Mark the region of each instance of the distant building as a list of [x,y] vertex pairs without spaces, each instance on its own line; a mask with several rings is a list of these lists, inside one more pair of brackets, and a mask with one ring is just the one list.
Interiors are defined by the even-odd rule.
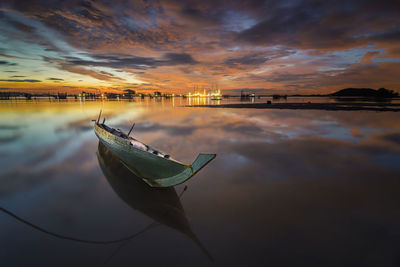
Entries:
[[113,93],[106,93],[106,98],[109,99],[117,99],[121,96],[119,94]]
[[127,89],[123,91],[125,92],[123,93],[128,94],[132,94],[132,95],[136,94],[135,90]]
[[81,98],[90,99],[94,99],[96,98],[96,94],[83,91],[79,94],[80,99]]
[[65,93],[57,93],[57,99],[67,99],[67,94]]
[[125,91],[124,89],[123,97],[129,99],[133,98],[134,97],[136,93],[135,91],[130,89],[126,89]]

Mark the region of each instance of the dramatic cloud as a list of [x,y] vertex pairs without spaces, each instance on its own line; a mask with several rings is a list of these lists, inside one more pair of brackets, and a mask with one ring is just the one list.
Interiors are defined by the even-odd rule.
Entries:
[[25,79],[21,80],[17,79],[0,79],[0,81],[7,82],[24,82],[33,83],[42,82],[39,80],[35,80]]
[[0,66],[3,65],[9,66],[13,66],[18,65],[16,63],[12,63],[5,61],[0,61]]
[[255,53],[256,54],[251,54],[238,57],[234,58],[227,58],[223,63],[229,66],[246,65],[259,65],[264,63],[270,59],[261,54]]
[[[211,83],[218,83],[222,89],[254,88],[260,90],[307,92],[311,90],[328,91],[349,86],[400,88],[400,82],[394,80],[388,73],[396,74],[400,63],[400,9],[396,0],[353,0],[349,1],[295,0],[280,1],[276,0],[225,1],[221,0],[189,1],[126,1],[116,0],[112,2],[87,0],[57,1],[40,0],[32,1],[19,1],[5,0],[0,5],[0,29],[2,33],[0,48],[0,56],[8,60],[0,60],[0,68],[14,67],[19,74],[35,80],[59,81],[69,86],[124,88],[133,84],[150,84],[155,87],[183,91],[196,85],[209,88]],[[51,75],[63,80],[47,79]],[[363,70],[357,74],[356,69]]]
[[361,45],[366,45],[371,42],[390,42],[399,40],[399,28],[395,25],[399,22],[400,11],[397,7],[396,1],[337,1],[333,2],[317,1],[293,1],[289,4],[279,3],[272,3],[265,12],[265,19],[252,27],[238,34],[238,39],[248,42],[260,44],[275,45],[285,45],[307,49],[314,48],[332,49],[357,47]]
[[107,55],[91,55],[95,60],[84,60],[76,58],[70,57],[66,59],[66,62],[75,65],[91,66],[95,66],[117,68],[144,69],[150,68],[154,68],[160,66],[170,66],[190,64],[196,64],[197,62],[193,59],[191,55],[184,53],[180,54],[176,53],[166,53],[161,59],[157,59],[152,57],[121,56]]

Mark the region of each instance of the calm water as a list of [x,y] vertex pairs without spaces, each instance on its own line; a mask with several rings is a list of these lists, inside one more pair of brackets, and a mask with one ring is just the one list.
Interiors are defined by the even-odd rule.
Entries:
[[[333,111],[216,109],[179,107],[183,100],[170,99],[158,102],[147,100],[143,102],[52,102],[42,101],[35,103],[22,101],[0,102],[0,205],[30,222],[56,234],[94,241],[108,241],[128,237],[126,241],[109,244],[93,244],[64,240],[38,231],[0,212],[0,265],[5,266],[215,266],[400,266],[400,114],[385,112],[343,112]],[[101,107],[109,125],[128,131],[132,122],[137,122],[132,134],[138,139],[171,154],[175,158],[186,163],[192,162],[199,152],[217,153],[217,157],[189,182],[187,191],[182,194],[183,185],[163,190],[149,188],[127,170],[107,149],[100,145],[93,132],[91,120],[96,118]]]

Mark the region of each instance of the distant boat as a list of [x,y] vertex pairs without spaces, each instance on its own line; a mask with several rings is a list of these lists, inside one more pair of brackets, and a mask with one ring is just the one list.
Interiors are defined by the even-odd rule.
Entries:
[[164,153],[129,136],[135,124],[131,128],[128,134],[123,133],[121,130],[112,128],[104,124],[105,119],[100,124],[101,111],[98,118],[95,122],[94,127],[95,133],[101,142],[111,150],[129,170],[145,181],[149,185],[153,187],[166,187],[178,185],[188,180],[212,160],[216,157],[216,154],[199,154],[193,163],[188,165],[173,159],[169,155]]

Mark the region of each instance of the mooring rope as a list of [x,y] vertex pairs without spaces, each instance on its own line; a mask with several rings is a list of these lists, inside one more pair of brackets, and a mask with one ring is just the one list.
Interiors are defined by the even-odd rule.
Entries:
[[[91,244],[112,244],[121,242],[129,240],[154,227],[158,225],[159,224],[155,221],[150,224],[139,231],[126,237],[121,238],[112,240],[107,240],[103,241],[99,240],[91,240],[78,238],[64,235],[60,234],[47,230],[28,221],[20,217],[6,208],[0,207],[0,211],[12,217],[20,222],[29,226],[35,229],[36,230],[55,237],[61,239],[84,243]],[[187,189],[187,185],[185,185],[185,186],[181,193],[178,198],[182,198],[183,194]]]
[[20,222],[25,224],[39,231],[52,236],[62,239],[74,241],[83,243],[96,244],[110,244],[117,243],[131,239],[140,234],[155,226],[154,222],[151,224],[147,226],[138,232],[133,234],[126,237],[120,238],[119,239],[103,241],[93,240],[82,239],[74,237],[63,235],[49,231],[30,222],[22,218],[10,211],[2,207],[0,207],[0,211],[14,218]]

